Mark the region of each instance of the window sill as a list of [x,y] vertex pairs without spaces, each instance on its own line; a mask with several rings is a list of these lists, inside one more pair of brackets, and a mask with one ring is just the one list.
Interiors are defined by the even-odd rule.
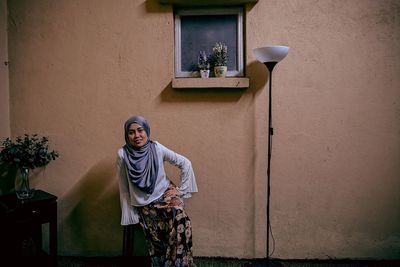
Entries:
[[255,4],[259,1],[257,0],[160,0],[158,1],[162,4],[171,4],[181,6],[187,6],[185,7],[194,6],[229,6],[247,4]]
[[223,78],[216,78],[212,77],[210,78],[174,78],[172,81],[172,87],[175,88],[249,88],[249,78],[244,77],[240,78],[229,77]]

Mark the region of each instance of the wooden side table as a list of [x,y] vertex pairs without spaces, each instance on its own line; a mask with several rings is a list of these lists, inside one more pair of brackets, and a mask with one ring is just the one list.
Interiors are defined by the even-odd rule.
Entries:
[[57,197],[47,192],[40,190],[36,190],[33,198],[26,200],[19,200],[14,193],[0,196],[0,255],[9,256],[34,256],[43,255],[42,242],[42,224],[49,223],[49,254],[56,260],[57,252]]

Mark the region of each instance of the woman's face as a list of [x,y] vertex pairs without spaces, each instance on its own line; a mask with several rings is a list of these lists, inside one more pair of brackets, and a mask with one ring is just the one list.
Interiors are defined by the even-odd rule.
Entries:
[[146,132],[144,128],[140,125],[136,123],[134,123],[130,125],[128,131],[128,138],[131,145],[136,148],[139,148],[146,144],[148,140],[148,137]]

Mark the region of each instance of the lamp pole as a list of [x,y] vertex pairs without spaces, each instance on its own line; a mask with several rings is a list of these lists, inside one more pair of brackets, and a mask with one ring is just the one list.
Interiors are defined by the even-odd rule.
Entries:
[[268,151],[267,174],[267,245],[266,243],[267,249],[267,259],[268,261],[270,256],[269,253],[269,243],[270,223],[270,205],[271,183],[271,177],[270,173],[271,169],[271,161],[272,151],[271,153],[272,145],[272,137],[273,133],[272,120],[272,73],[273,69],[277,63],[278,62],[267,62],[263,63],[265,64],[269,71],[269,112],[268,119],[269,123],[268,130]]

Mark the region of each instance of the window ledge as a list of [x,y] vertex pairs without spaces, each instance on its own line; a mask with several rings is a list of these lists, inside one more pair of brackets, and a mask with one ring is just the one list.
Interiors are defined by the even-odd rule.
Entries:
[[160,0],[158,1],[162,4],[171,4],[181,6],[188,6],[186,7],[193,6],[229,6],[247,4],[255,4],[259,1],[257,0]]
[[249,78],[244,77],[238,78],[231,77],[221,78],[216,78],[212,77],[210,78],[174,78],[172,81],[172,87],[175,88],[249,88]]

